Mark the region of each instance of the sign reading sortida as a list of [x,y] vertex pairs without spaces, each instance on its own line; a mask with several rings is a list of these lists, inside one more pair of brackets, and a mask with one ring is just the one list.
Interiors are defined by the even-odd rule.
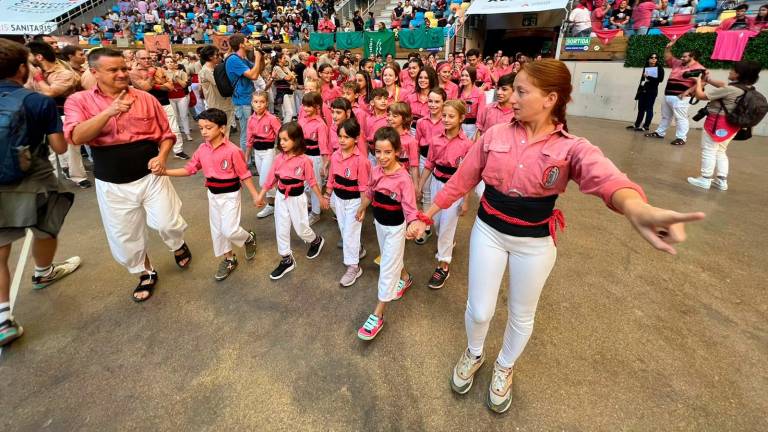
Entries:
[[591,40],[591,37],[565,37],[564,51],[588,51]]
[[50,33],[56,30],[57,25],[54,22],[57,18],[68,11],[77,7],[85,2],[85,0],[0,0],[0,11],[6,14],[0,24],[0,34],[29,34]]
[[564,9],[570,0],[474,0],[466,12],[467,15],[482,15],[504,13],[533,12],[560,9]]

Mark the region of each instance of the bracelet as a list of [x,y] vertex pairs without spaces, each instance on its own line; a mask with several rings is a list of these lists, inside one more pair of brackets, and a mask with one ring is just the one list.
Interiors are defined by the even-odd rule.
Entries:
[[429,226],[431,226],[435,224],[433,219],[429,217],[425,214],[423,212],[419,211],[418,213],[417,211],[417,216],[418,220],[424,223]]

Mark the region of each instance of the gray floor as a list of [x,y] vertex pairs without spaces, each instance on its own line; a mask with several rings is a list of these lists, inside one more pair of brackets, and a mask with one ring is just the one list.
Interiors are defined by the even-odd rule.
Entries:
[[[483,406],[492,362],[482,368],[475,387],[463,398],[452,394],[448,382],[451,368],[465,346],[463,316],[466,293],[467,241],[473,215],[461,220],[452,276],[444,290],[431,291],[425,287],[433,268],[434,240],[424,247],[408,243],[405,263],[419,281],[403,300],[390,307],[386,329],[370,344],[357,340],[355,331],[374,306],[377,245],[369,218],[363,239],[370,252],[363,265],[366,274],[351,288],[340,288],[337,281],[343,272],[335,222],[327,216],[315,226],[329,241],[321,256],[312,263],[303,257],[305,246],[295,241],[299,268],[281,281],[272,283],[267,276],[277,261],[272,218],[256,221],[254,208],[245,207],[243,225],[256,231],[260,243],[257,259],[242,266],[223,284],[212,280],[216,267],[210,243],[206,197],[200,176],[174,180],[190,225],[187,237],[195,258],[189,271],[179,271],[155,234],[151,238],[151,253],[161,277],[157,292],[149,302],[137,306],[129,298],[136,280],[112,260],[104,237],[93,190],[80,191],[61,238],[60,257],[79,254],[85,263],[76,274],[42,292],[31,292],[28,267],[14,312],[28,333],[3,351],[0,361],[0,431],[221,430],[713,430],[768,430],[768,391],[768,315],[765,211],[768,158],[768,138],[734,143],[729,151],[732,170],[729,192],[696,190],[684,181],[698,170],[700,131],[691,131],[689,145],[680,148],[630,132],[619,122],[574,118],[570,122],[573,133],[588,137],[645,189],[654,204],[681,210],[703,210],[709,217],[689,228],[690,239],[675,257],[653,252],[622,218],[608,211],[598,199],[580,194],[574,184],[559,202],[569,226],[559,237],[559,260],[542,295],[533,337],[515,369],[514,402],[508,414],[497,417]],[[506,292],[503,288],[486,347],[492,361],[498,351],[506,317]]]

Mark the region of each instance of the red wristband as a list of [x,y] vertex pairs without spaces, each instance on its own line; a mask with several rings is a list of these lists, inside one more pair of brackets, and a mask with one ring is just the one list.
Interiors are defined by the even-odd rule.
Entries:
[[417,211],[417,216],[418,220],[424,223],[429,226],[435,225],[433,219],[429,217],[425,214],[423,212],[419,211],[418,213]]

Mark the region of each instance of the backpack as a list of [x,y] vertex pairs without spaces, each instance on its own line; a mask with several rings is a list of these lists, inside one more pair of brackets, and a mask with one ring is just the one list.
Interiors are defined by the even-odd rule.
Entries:
[[721,98],[720,103],[722,108],[725,112],[727,121],[732,124],[744,128],[750,128],[756,126],[765,117],[768,112],[768,102],[765,96],[756,90],[751,86],[736,85],[735,87],[739,88],[744,91],[744,94],[736,99],[735,108],[730,112],[726,109]]
[[213,73],[215,84],[220,94],[224,97],[233,97],[235,87],[240,78],[239,76],[234,84],[229,80],[226,68],[226,62],[236,54],[232,54],[214,68]]
[[0,93],[0,184],[5,185],[17,183],[25,176],[31,165],[32,157],[28,144],[27,126],[27,118],[26,111],[23,106],[24,100],[33,92],[23,88],[19,88],[13,91]]

